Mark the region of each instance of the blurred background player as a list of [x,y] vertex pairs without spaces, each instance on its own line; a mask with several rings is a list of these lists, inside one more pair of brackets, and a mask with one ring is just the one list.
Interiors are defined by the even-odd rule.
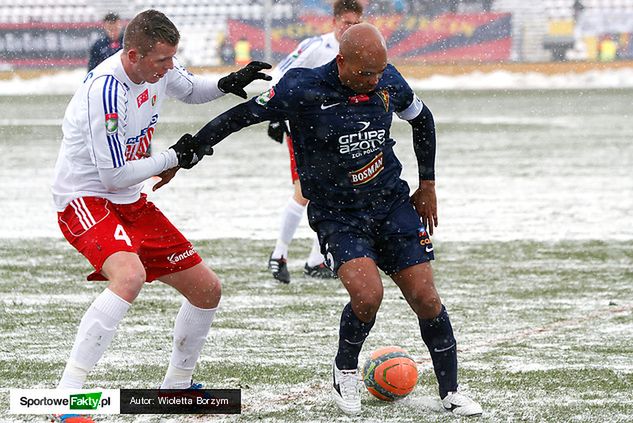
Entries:
[[[81,389],[88,375],[110,344],[120,323],[146,282],[158,280],[176,289],[185,298],[175,319],[172,356],[161,386],[165,389],[182,389],[192,387],[192,374],[205,341],[221,296],[220,280],[204,263],[192,245],[184,236],[141,191],[145,180],[168,169],[176,167],[187,157],[187,163],[195,162],[192,149],[185,140],[152,157],[144,155],[154,134],[161,106],[167,97],[173,97],[185,103],[196,104],[212,101],[229,92],[247,98],[243,88],[255,79],[271,79],[258,71],[271,65],[255,62],[216,81],[194,76],[181,67],[175,57],[180,38],[177,28],[163,13],[148,9],[134,17],[127,27],[122,51],[108,58],[88,74],[68,105],[62,124],[63,138],[56,165],[52,190],[60,228],[69,243],[88,259],[94,268],[88,280],[108,280],[108,286],[93,302],[82,317],[70,355],[58,387]],[[87,417],[61,415],[59,421],[93,421]]]
[[[339,50],[339,41],[343,33],[351,26],[360,22],[363,12],[363,6],[356,0],[336,0],[333,5],[333,31],[319,36],[312,37],[302,41],[273,71],[272,87],[291,68],[313,68],[326,64],[335,58]],[[308,202],[303,196],[294,158],[292,140],[292,136],[288,134],[286,122],[272,121],[269,126],[268,134],[275,141],[282,143],[285,134],[290,157],[291,176],[294,187],[294,194],[288,201],[282,213],[280,232],[274,249],[269,259],[268,268],[276,280],[285,283],[290,283],[290,276],[287,266],[289,246],[301,221]],[[320,250],[319,243],[315,233],[313,237],[312,247],[304,267],[304,274],[312,277],[323,278],[335,278],[336,276],[325,263],[325,259]]]
[[88,67],[88,71],[93,70],[96,66],[119,50],[123,47],[123,39],[122,24],[119,15],[113,12],[108,12],[103,19],[103,25],[104,35],[95,42],[90,49],[89,54]]

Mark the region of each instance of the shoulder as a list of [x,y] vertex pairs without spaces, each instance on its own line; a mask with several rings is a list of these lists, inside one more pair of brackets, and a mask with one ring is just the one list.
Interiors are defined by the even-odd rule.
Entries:
[[306,50],[315,48],[323,44],[323,36],[319,35],[307,38],[301,41],[298,46],[297,49],[300,53],[306,51]]
[[322,78],[320,74],[316,68],[293,68],[288,70],[280,82],[284,81],[285,85],[291,87],[295,87],[299,88],[316,83],[320,82]]
[[173,68],[168,71],[167,73],[170,77],[177,76],[183,77],[189,80],[195,76],[176,58],[178,57],[174,57],[173,60]]
[[408,84],[404,78],[399,72],[392,64],[388,64],[383,74],[383,80],[385,84],[396,89],[404,87],[408,87]]
[[416,98],[415,94],[409,84],[393,65],[389,64],[385,70],[381,82],[382,88],[387,90],[394,104],[396,112],[399,112],[409,107],[414,102]]
[[103,36],[102,36],[94,42],[93,47],[93,49],[98,48],[100,48],[109,44],[109,41],[107,37]]
[[118,98],[126,97],[129,90],[129,87],[112,73],[106,73],[93,71],[88,74],[84,83],[88,92],[88,96],[92,99],[105,102],[104,103],[113,101]]

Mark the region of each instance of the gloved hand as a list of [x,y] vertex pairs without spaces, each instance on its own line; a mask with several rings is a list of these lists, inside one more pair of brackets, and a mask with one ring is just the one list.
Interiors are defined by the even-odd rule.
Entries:
[[275,141],[279,143],[283,143],[284,138],[284,134],[287,133],[287,127],[285,121],[270,121],[268,128],[268,136]]
[[271,65],[267,63],[258,61],[252,61],[243,68],[224,77],[218,81],[218,88],[225,93],[232,93],[245,99],[247,98],[247,94],[244,89],[247,85],[257,79],[262,79],[268,81],[272,79],[272,77],[261,72],[260,71],[264,69],[272,69]]
[[178,166],[186,169],[190,169],[198,163],[202,159],[204,155],[213,155],[213,148],[208,145],[203,145],[195,138],[190,134],[186,133],[180,138],[178,142],[170,147],[175,151],[178,159]]

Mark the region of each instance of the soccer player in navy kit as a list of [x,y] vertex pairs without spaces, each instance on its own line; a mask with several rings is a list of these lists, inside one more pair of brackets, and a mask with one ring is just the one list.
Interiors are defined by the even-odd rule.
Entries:
[[[200,130],[193,138],[198,141],[197,156],[230,134],[255,123],[282,118],[289,121],[295,149],[295,157],[304,196],[310,200],[308,211],[310,225],[317,233],[324,253],[350,295],[350,301],[343,309],[340,324],[338,349],[333,365],[333,397],[341,410],[349,414],[359,414],[361,409],[361,383],[358,368],[358,357],[364,341],[372,328],[382,299],[383,287],[378,268],[390,276],[398,286],[418,318],[422,338],[431,354],[443,407],[459,416],[481,415],[482,409],[479,404],[458,391],[456,344],[448,314],[435,287],[430,262],[434,257],[432,244],[429,238],[438,222],[434,179],[435,133],[433,116],[394,67],[388,64],[385,41],[376,28],[369,24],[358,24],[347,30],[341,40],[339,53],[334,61],[315,69],[299,68],[290,70],[273,88],[217,117]],[[393,113],[410,123],[413,129],[414,150],[418,161],[420,185],[410,198],[408,184],[400,178],[401,166],[393,151],[394,140],[389,136]],[[164,185],[174,175],[172,171],[155,188]],[[180,140],[189,142],[192,136],[186,133]]]

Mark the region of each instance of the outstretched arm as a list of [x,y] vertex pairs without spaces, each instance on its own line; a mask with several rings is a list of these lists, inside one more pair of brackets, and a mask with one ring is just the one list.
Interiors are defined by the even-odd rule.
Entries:
[[437,203],[435,188],[435,170],[434,166],[436,149],[436,141],[435,126],[433,116],[431,112],[426,105],[425,105],[416,118],[409,121],[413,128],[413,136],[414,150],[417,158],[420,183],[419,188],[411,195],[411,200],[423,223],[430,235],[433,235],[434,227],[438,226]]
[[267,120],[278,115],[275,111],[263,108],[257,105],[253,99],[249,101],[242,103],[230,109],[217,117],[208,123],[193,136],[186,134],[181,137],[179,143],[186,143],[188,154],[182,154],[178,155],[178,167],[167,170],[158,175],[161,180],[152,187],[154,191],[167,184],[176,174],[180,167],[191,168],[205,155],[212,154],[213,150],[212,147],[231,134],[251,125]]
[[242,103],[232,108],[218,116],[208,123],[193,136],[201,146],[208,146],[212,147],[231,134],[251,125],[270,119],[270,116],[275,116],[274,113],[259,106],[255,105],[254,100]]

